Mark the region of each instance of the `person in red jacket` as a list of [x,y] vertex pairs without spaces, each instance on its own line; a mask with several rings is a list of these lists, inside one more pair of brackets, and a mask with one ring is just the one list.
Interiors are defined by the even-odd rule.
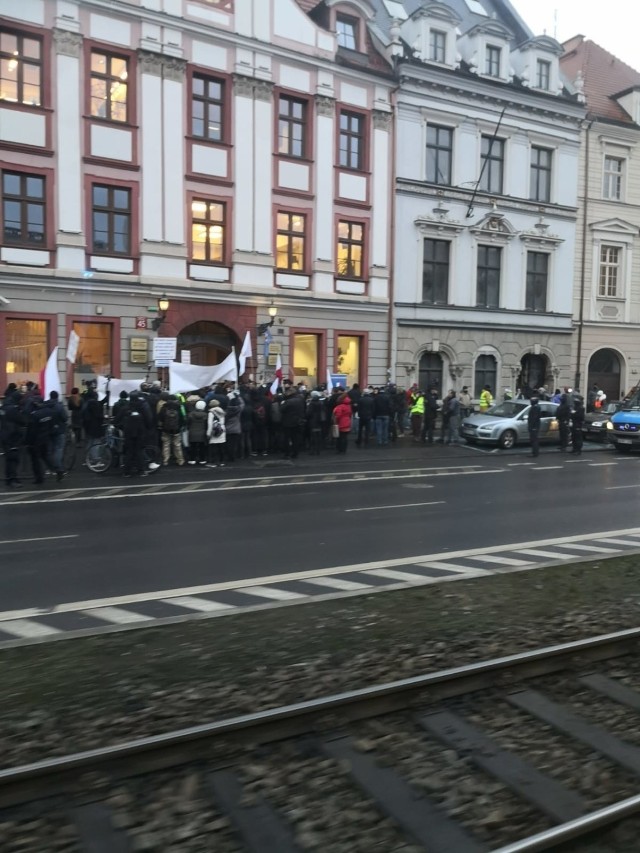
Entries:
[[340,396],[338,402],[333,411],[333,423],[338,426],[339,433],[336,442],[336,453],[346,453],[348,442],[348,438],[351,428],[352,412],[351,405],[351,401],[346,393]]

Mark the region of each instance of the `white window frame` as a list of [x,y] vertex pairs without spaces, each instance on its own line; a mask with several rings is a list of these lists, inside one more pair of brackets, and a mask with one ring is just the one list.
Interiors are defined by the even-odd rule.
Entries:
[[[429,61],[441,64],[446,64],[447,60],[447,31],[435,28],[430,28],[428,36],[428,55]],[[441,50],[441,59],[438,55]]]
[[[625,182],[627,167],[627,161],[625,157],[622,157],[605,152],[603,159],[603,175],[602,196],[604,200],[619,201],[624,201],[625,195]],[[617,171],[607,168],[607,161],[615,161],[620,164],[620,170]],[[612,193],[612,184],[615,188],[615,184],[617,184],[618,193]]]
[[[536,88],[542,91],[551,91],[552,71],[552,65],[551,60],[538,57],[536,59],[536,81],[535,88]],[[541,72],[544,67],[546,74],[546,86],[541,84]]]
[[[484,76],[497,79],[502,78],[503,50],[503,46],[490,43],[485,43],[484,60]],[[494,53],[497,53],[497,74],[492,69],[494,64],[492,58]]]
[[[597,282],[597,299],[618,299],[622,298],[620,291],[623,286],[623,279],[624,271],[623,267],[624,257],[624,250],[622,246],[613,243],[609,243],[602,241],[599,246]],[[615,285],[614,292],[609,292],[611,272],[615,270]],[[605,252],[616,252],[616,258],[614,263],[607,257],[605,260]],[[603,290],[603,272],[605,275],[605,284]]]

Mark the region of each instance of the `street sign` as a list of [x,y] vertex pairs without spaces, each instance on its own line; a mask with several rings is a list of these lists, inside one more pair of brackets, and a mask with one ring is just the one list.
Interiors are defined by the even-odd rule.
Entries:
[[135,328],[139,330],[143,330],[149,328],[148,322],[149,318],[145,317],[136,317],[135,322]]
[[153,358],[156,367],[168,367],[172,361],[175,361],[177,348],[177,338],[165,337],[157,337],[153,339]]

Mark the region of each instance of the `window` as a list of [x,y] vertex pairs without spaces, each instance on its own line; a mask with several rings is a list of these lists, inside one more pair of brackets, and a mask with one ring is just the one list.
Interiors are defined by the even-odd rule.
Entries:
[[600,265],[598,295],[600,297],[619,297],[618,285],[620,266],[621,249],[618,247],[603,245],[600,251]]
[[501,48],[487,44],[485,56],[485,74],[492,77],[500,77]]
[[503,190],[504,158],[504,151],[505,145],[504,141],[487,136],[482,136],[481,145],[481,169],[480,190],[487,192],[501,194]]
[[353,19],[344,16],[338,15],[336,19],[336,30],[338,46],[353,50],[357,50],[357,21]]
[[449,262],[450,244],[447,240],[425,239],[423,246],[423,267],[422,302],[434,305],[439,304],[444,305],[448,304]]
[[339,166],[361,171],[364,167],[364,117],[359,114],[341,111],[339,125]]
[[191,130],[192,136],[215,142],[223,141],[223,114],[224,82],[216,79],[194,74],[192,80],[192,100],[191,104],[192,124]]
[[337,335],[337,352],[335,368],[337,373],[342,375],[346,375],[346,385],[350,386],[361,381],[360,373],[361,367],[362,337],[357,335]]
[[451,129],[433,125],[429,125],[427,129],[427,156],[426,179],[429,182],[444,185],[450,185],[452,173],[452,157],[453,133]]
[[113,342],[113,324],[108,322],[91,322],[73,321],[73,329],[80,339],[75,363],[73,367],[73,385],[81,388],[83,382],[95,379],[100,375],[107,376],[112,374]]
[[497,388],[497,365],[496,358],[492,355],[484,354],[478,356],[475,363],[474,378],[474,397],[479,398],[482,391],[487,384],[495,391]]
[[419,371],[418,380],[420,388],[426,390],[436,389],[441,395],[442,391],[443,361],[440,354],[435,352],[425,352],[421,357],[419,363]]
[[603,198],[613,200],[620,200],[622,197],[622,185],[624,165],[624,159],[605,155],[604,164]]
[[45,177],[9,172],[4,172],[2,176],[2,200],[3,240],[5,244],[21,245],[33,248],[44,246],[46,241],[45,222]]
[[279,96],[279,127],[278,150],[279,154],[299,158],[304,157],[306,152],[306,120],[307,106],[306,102],[286,96]]
[[364,225],[359,223],[339,221],[338,229],[337,272],[340,277],[353,278],[363,278],[364,245]]
[[526,299],[525,304],[526,310],[536,312],[545,312],[547,309],[547,299],[549,256],[547,253],[537,252],[527,252],[527,259],[526,290]]
[[91,116],[125,123],[128,119],[127,107],[128,87],[128,62],[126,58],[109,53],[98,51],[91,51]]
[[303,272],[305,264],[305,237],[306,215],[283,212],[278,212],[277,217],[276,262],[277,269],[295,272]]
[[551,63],[548,61],[538,59],[536,67],[536,88],[547,91],[550,89]]
[[495,309],[499,307],[501,266],[501,259],[502,249],[498,247],[480,245],[478,249],[477,268],[477,290],[476,303],[478,307]]
[[191,204],[192,222],[192,260],[212,264],[222,264],[225,260],[226,208],[225,202],[200,200],[193,200]]
[[308,333],[294,333],[293,338],[293,363],[294,383],[303,382],[310,388],[317,386],[320,380],[319,359],[322,336],[318,334]]
[[0,30],[0,101],[5,101],[32,106],[39,106],[42,102],[42,43],[40,39],[27,35]]
[[49,353],[48,341],[49,337],[49,324],[47,320],[6,318],[5,322],[6,342],[6,371],[8,381],[14,381],[18,385],[28,381],[40,382],[40,371],[45,367]]
[[110,186],[92,185],[92,234],[93,252],[97,254],[113,254],[129,256],[131,250],[131,193],[130,189]]
[[530,185],[530,196],[531,200],[549,202],[551,195],[551,180],[552,158],[553,152],[548,149],[533,146],[531,150]]
[[445,62],[446,54],[446,32],[431,29],[429,35],[429,58],[431,61],[443,63]]

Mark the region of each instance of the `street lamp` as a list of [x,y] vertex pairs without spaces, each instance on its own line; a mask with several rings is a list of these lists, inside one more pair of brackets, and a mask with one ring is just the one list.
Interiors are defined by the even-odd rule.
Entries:
[[170,306],[170,302],[166,294],[162,294],[157,301],[157,306],[160,313],[158,317],[153,320],[152,324],[153,330],[158,331],[160,327],[167,317],[167,313]]
[[265,334],[268,329],[274,325],[275,321],[278,311],[277,307],[272,300],[267,310],[270,317],[270,321],[265,323],[259,324],[257,327],[257,332],[259,336]]

